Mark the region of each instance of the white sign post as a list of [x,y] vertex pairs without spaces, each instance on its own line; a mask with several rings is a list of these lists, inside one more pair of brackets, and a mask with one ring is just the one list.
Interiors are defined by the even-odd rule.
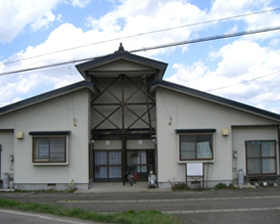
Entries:
[[203,167],[203,163],[187,163],[186,166],[186,186],[187,184],[187,177],[190,177],[195,179],[196,181],[196,177],[197,179],[202,178],[203,182],[203,188],[204,186],[204,180]]
[[203,176],[203,163],[195,163],[191,164],[186,164],[187,166],[186,168],[187,176],[195,176],[200,177],[198,176]]

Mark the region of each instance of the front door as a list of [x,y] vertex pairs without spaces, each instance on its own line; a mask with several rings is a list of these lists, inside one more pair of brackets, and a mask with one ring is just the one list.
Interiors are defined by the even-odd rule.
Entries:
[[129,169],[133,172],[136,178],[136,180],[141,181],[148,181],[148,175],[150,170],[153,170],[155,174],[155,165],[154,167],[155,162],[154,158],[155,158],[154,154],[154,150],[128,150],[127,153],[127,165]]
[[122,179],[122,162],[121,151],[119,150],[97,150],[99,151],[94,151],[94,162],[95,162],[94,166],[95,180],[96,182],[101,181],[121,181]]

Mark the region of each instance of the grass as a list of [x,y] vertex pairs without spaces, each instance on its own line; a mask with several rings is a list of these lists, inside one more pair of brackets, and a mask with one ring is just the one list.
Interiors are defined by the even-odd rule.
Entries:
[[216,189],[227,189],[228,188],[226,184],[222,183],[220,183],[216,185],[215,188]]
[[172,187],[171,188],[173,191],[178,190],[183,190],[190,189],[186,187],[186,183],[183,183],[179,182],[177,183],[172,184]]
[[69,209],[61,207],[63,206],[58,206],[28,202],[29,203],[23,203],[9,199],[0,199],[0,208],[23,210],[21,211],[30,211],[34,212],[51,214],[55,215],[64,216],[94,221],[107,223],[126,224],[152,224],[156,223],[167,224],[184,224],[180,219],[173,215],[168,214],[164,214],[158,211],[153,210],[149,210],[141,211],[137,212],[133,210],[125,211],[126,212],[107,214],[103,214],[96,212],[87,211],[79,208]]
[[227,185],[223,183],[220,183],[216,185],[215,188],[216,189],[240,189],[236,187],[234,187],[236,186],[232,183],[227,186]]

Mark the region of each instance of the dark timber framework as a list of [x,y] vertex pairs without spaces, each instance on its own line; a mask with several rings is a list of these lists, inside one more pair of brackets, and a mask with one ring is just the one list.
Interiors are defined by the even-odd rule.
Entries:
[[[109,78],[99,78],[97,79],[91,76],[91,81],[99,87],[100,91],[91,102],[92,109],[102,117],[99,123],[92,128],[91,134],[94,140],[122,140],[122,181],[125,185],[126,156],[126,140],[139,139],[151,139],[155,134],[155,127],[152,126],[151,110],[155,109],[155,99],[147,90],[147,83],[154,80],[154,75],[147,78],[143,75],[140,79],[139,77],[131,78],[124,74],[121,74],[115,78],[110,78],[111,82],[108,82]],[[110,100],[102,101],[100,103],[100,98],[105,95],[111,98]],[[102,126],[105,122],[110,124],[111,128],[102,129]],[[128,93],[125,88],[128,86],[133,87],[134,91]],[[132,98],[141,95],[141,100],[136,102]],[[141,122],[141,128],[134,128],[135,124]],[[116,120],[116,116],[120,118],[120,122],[117,122]],[[118,85],[117,92],[113,87]],[[108,80],[105,83],[101,80]],[[135,111],[135,108],[142,108]],[[130,118],[128,121],[128,114]],[[108,110],[105,110],[107,106]],[[115,118],[113,121],[112,117]]]

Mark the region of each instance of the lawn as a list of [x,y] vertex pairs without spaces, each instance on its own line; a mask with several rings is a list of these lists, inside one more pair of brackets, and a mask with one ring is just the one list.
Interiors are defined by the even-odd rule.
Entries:
[[91,212],[78,208],[70,209],[61,207],[63,206],[58,206],[28,202],[29,203],[23,203],[9,199],[0,199],[0,206],[1,208],[21,210],[24,211],[30,211],[34,212],[51,214],[60,216],[64,216],[94,221],[107,223],[126,224],[154,224],[158,223],[163,224],[184,224],[181,220],[175,216],[170,214],[165,214],[155,210],[145,210],[137,212],[138,211],[131,210],[119,213],[103,214],[96,212]]

